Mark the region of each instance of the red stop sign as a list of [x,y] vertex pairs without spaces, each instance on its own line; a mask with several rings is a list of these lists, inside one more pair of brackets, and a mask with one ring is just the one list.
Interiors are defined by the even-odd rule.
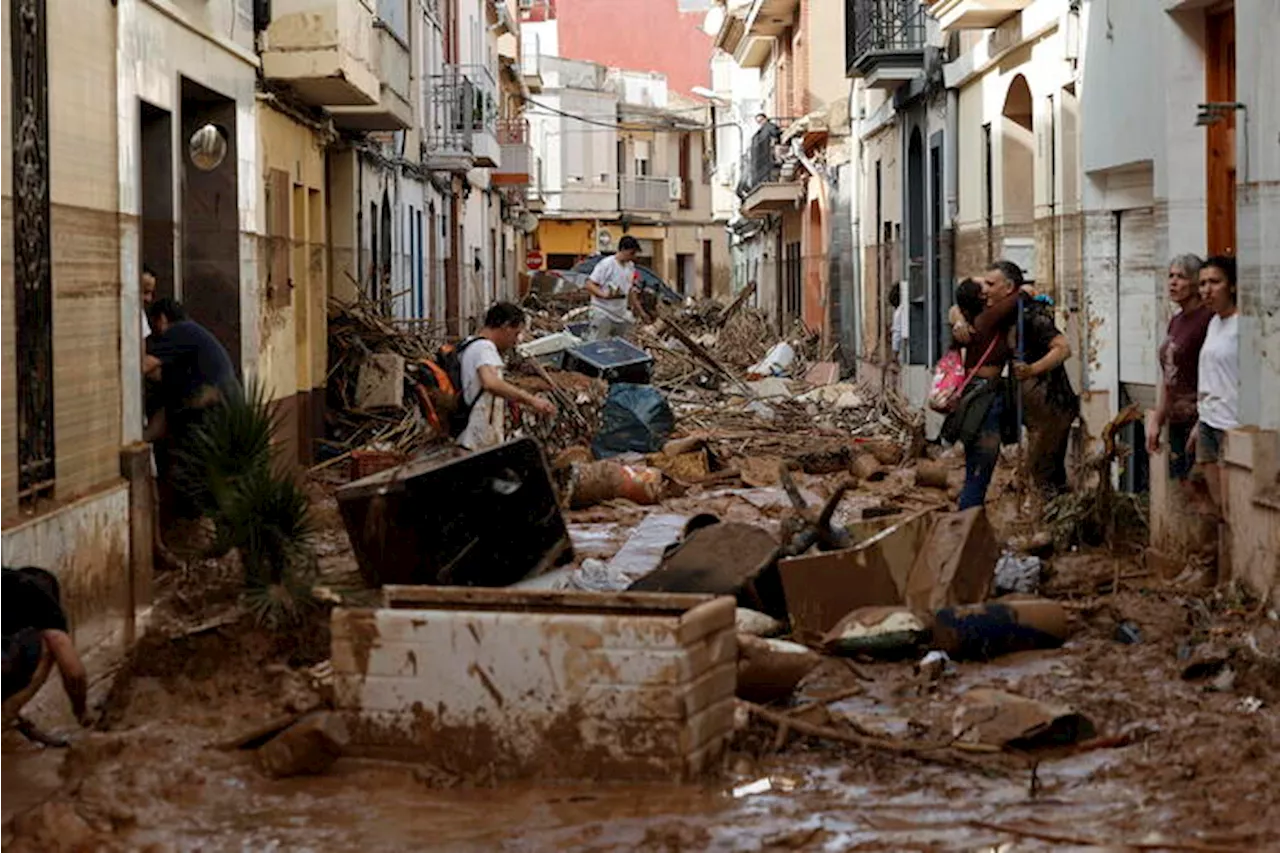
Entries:
[[538,270],[542,268],[544,263],[544,259],[542,251],[536,250],[529,250],[526,254],[526,265],[529,270]]

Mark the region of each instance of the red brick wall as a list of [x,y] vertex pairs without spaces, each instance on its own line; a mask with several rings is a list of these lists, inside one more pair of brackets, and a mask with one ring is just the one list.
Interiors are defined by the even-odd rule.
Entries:
[[680,13],[676,0],[646,0],[642,3],[622,3],[617,0],[555,0],[560,56],[590,61],[608,66],[641,71],[653,71],[666,74],[670,91],[688,95],[695,86],[711,86],[710,59],[713,49],[712,38],[701,30],[705,13]]

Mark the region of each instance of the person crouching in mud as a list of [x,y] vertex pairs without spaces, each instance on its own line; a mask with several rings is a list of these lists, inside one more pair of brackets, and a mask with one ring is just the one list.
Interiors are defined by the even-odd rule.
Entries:
[[68,623],[62,607],[59,582],[50,572],[36,567],[6,568],[2,569],[3,617],[3,728],[13,726],[31,740],[50,746],[64,746],[66,741],[46,735],[19,714],[40,690],[55,667],[59,670],[64,688],[78,721],[85,726],[91,724],[86,700],[87,674],[69,634]]
[[965,370],[973,376],[955,410],[947,416],[941,431],[941,439],[949,445],[959,440],[964,445],[966,466],[965,480],[958,504],[960,510],[983,505],[998,460],[1002,438],[1016,438],[1016,425],[1012,423],[1009,383],[1001,379],[1001,375],[1014,356],[1008,335],[1016,318],[1019,291],[1025,289],[1020,268],[1008,261],[1000,261],[989,267],[981,282],[984,308],[965,329]]

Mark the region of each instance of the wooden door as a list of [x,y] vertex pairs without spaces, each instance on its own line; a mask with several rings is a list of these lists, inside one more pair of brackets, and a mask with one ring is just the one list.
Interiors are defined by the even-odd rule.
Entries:
[[[1236,176],[1235,135],[1237,112],[1231,109],[1221,114],[1223,119],[1207,128],[1207,225],[1208,247],[1210,254],[1234,254],[1236,246],[1236,211],[1235,198]],[[1206,20],[1206,99],[1210,102],[1232,103],[1236,101],[1234,7],[1208,13]]]

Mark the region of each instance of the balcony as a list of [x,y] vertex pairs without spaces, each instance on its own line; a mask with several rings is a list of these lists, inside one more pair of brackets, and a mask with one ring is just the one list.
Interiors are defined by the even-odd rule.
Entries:
[[624,175],[619,178],[620,190],[620,212],[624,214],[633,213],[670,213],[679,196],[673,197],[672,186],[678,186],[678,180],[665,177],[637,176]]
[[433,75],[429,81],[429,114],[425,117],[427,168],[438,171],[465,172],[477,167],[495,167],[501,162],[501,152],[497,137],[497,107],[496,86],[490,70],[483,66],[446,66],[443,74]]
[[798,162],[779,162],[779,158],[775,156],[775,147],[767,132],[758,131],[753,138],[750,149],[742,158],[738,169],[740,178],[736,192],[741,200],[740,210],[743,215],[750,218],[760,218],[794,208],[802,198],[803,184],[800,179]]
[[862,77],[869,88],[891,90],[924,75],[925,14],[920,0],[846,0],[846,56],[848,77]]
[[271,19],[261,38],[262,75],[269,80],[286,84],[301,98],[312,105],[320,107],[374,105],[380,101],[380,85],[374,53],[374,11],[371,0],[274,0],[271,7]]
[[1031,5],[1032,0],[933,0],[928,12],[937,20],[943,31],[992,28]]
[[800,0],[754,0],[742,26],[740,36],[731,50],[738,65],[744,68],[762,68],[770,57],[774,40],[795,22]]
[[491,181],[496,186],[522,186],[530,184],[531,150],[528,135],[528,123],[522,119],[505,119],[498,121],[497,134],[501,152],[501,164],[492,172]]
[[521,73],[526,86],[532,94],[542,93],[544,84],[542,73],[539,37],[534,34],[522,35],[521,66]]
[[378,102],[371,106],[335,107],[330,109],[336,126],[347,129],[370,131],[390,131],[406,129],[414,125],[414,115],[410,100],[410,52],[408,44],[384,22],[376,21],[374,27],[374,58],[380,85]]

